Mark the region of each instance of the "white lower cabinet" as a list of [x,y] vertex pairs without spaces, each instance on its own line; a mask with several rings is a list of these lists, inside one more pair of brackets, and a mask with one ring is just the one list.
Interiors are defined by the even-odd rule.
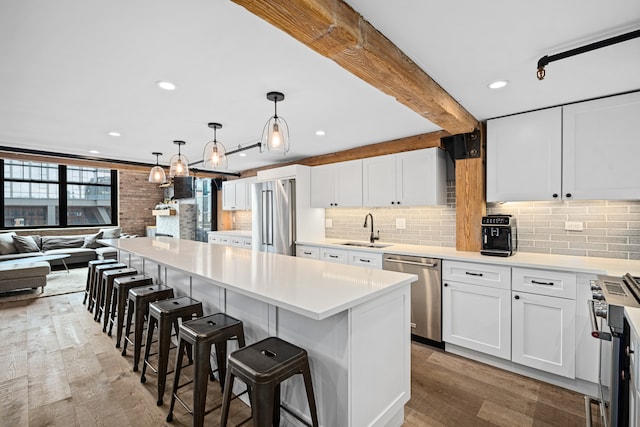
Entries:
[[348,262],[348,250],[343,250],[330,248],[320,247],[320,255],[319,259],[325,261],[329,262],[347,264]]
[[450,343],[508,360],[511,354],[511,311],[510,290],[475,285],[445,280],[443,284],[443,338],[445,342]]
[[527,366],[570,378],[575,378],[575,338],[576,306],[574,300],[531,294],[519,291],[513,291],[512,310],[512,361]]
[[303,245],[296,245],[296,255],[297,257],[313,259],[320,259],[320,251],[318,247]]

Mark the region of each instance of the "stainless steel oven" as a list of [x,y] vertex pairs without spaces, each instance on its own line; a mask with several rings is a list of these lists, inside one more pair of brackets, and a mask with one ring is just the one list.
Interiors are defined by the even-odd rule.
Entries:
[[[592,282],[592,291],[593,299],[589,301],[589,306],[592,330],[591,335],[595,338],[600,340],[600,349],[599,396],[594,400],[599,404],[604,426],[619,427],[628,426],[629,420],[629,326],[624,317],[624,308],[628,306],[633,307],[640,307],[640,280],[626,273],[623,277],[605,276],[599,276],[597,281]],[[591,418],[590,405],[587,405],[587,420],[589,425]],[[610,370],[606,368],[610,364]]]

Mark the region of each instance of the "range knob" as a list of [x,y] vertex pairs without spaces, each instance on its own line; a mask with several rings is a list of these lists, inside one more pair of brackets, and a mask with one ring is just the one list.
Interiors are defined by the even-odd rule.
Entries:
[[592,297],[594,300],[603,301],[605,300],[605,297],[602,291],[598,290],[599,291],[592,291]]
[[601,288],[595,280],[591,280],[590,283],[590,287],[591,291],[596,291],[601,290]]
[[598,302],[597,301],[594,305],[594,312],[596,316],[606,319],[608,314],[608,307],[606,303]]

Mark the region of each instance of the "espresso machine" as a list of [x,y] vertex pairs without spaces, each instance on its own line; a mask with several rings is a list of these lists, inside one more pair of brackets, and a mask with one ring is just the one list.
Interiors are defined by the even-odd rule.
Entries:
[[482,247],[481,254],[485,255],[506,257],[515,254],[517,249],[517,232],[516,219],[510,215],[497,214],[486,216],[482,218]]

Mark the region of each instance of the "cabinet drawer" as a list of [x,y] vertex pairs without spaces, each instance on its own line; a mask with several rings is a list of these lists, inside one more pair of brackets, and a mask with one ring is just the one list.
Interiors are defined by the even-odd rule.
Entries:
[[348,263],[352,265],[357,265],[377,269],[382,269],[382,254],[378,254],[369,252],[365,252],[349,251]]
[[298,257],[314,259],[319,259],[320,257],[320,248],[311,246],[297,245],[296,248],[296,256]]
[[208,243],[215,244],[219,244],[219,237],[220,236],[209,233],[208,236]]
[[444,261],[442,265],[442,274],[443,280],[451,280],[471,284],[509,290],[511,289],[511,268],[502,266],[453,261]]
[[223,245],[230,245],[231,243],[231,238],[228,236],[224,235],[220,235],[219,238],[219,243]]
[[241,246],[245,248],[250,249],[252,248],[252,238],[248,238],[246,237],[241,239]]
[[552,296],[576,300],[577,275],[573,273],[555,271],[519,268],[512,268],[512,290],[535,294]]
[[324,261],[337,263],[348,264],[348,251],[344,250],[338,250],[326,248],[320,248],[320,259]]

